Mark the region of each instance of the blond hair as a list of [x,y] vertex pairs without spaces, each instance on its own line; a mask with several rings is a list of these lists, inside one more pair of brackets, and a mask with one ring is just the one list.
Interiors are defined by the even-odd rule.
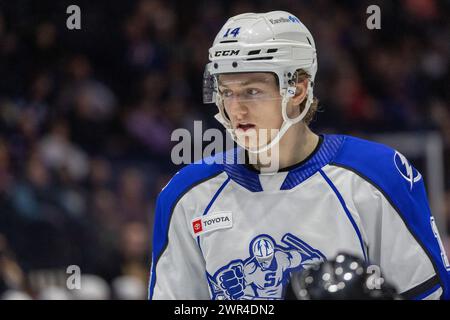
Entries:
[[[315,97],[313,97],[313,99],[309,109],[303,120],[308,126],[314,118],[315,115],[318,109],[319,100]],[[305,71],[302,69],[298,69],[296,72],[295,76],[297,79],[297,83],[300,82],[304,81],[306,79],[310,79],[311,76]],[[305,98],[300,105],[300,114],[304,109],[306,104],[307,98]]]

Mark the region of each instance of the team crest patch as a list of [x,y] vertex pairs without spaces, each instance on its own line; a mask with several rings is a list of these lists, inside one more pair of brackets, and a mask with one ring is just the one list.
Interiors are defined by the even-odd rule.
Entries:
[[198,236],[202,234],[220,229],[228,228],[232,227],[232,211],[221,211],[223,212],[218,212],[208,215],[200,217],[194,218],[191,223],[192,223],[192,231],[194,236]]
[[271,236],[266,234],[259,235],[252,240],[249,245],[249,257],[244,260],[234,260],[222,267],[212,276],[207,273],[208,282],[213,299],[222,300],[236,300],[240,299],[244,300],[265,299],[283,299],[285,290],[290,278],[290,273],[296,271],[308,268],[315,264],[322,262],[326,260],[325,256],[318,250],[313,248],[303,241],[290,233],[286,233],[281,240],[282,245],[277,244]]

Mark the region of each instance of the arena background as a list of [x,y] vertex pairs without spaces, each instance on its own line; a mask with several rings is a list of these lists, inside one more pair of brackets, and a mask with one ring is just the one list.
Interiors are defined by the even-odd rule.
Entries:
[[[6,299],[22,298],[43,299],[145,299],[150,260],[154,197],[180,167],[170,164],[171,132],[178,127],[192,129],[194,119],[203,121],[203,129],[221,126],[214,121],[215,105],[202,105],[201,84],[208,49],[218,31],[228,17],[239,13],[287,10],[298,16],[312,32],[317,46],[319,67],[315,86],[321,109],[312,125],[316,132],[349,134],[377,139],[396,147],[408,156],[425,177],[434,212],[446,247],[450,248],[447,234],[450,229],[450,112],[449,101],[450,65],[450,2],[429,0],[384,1],[173,1],[153,0],[131,1],[6,1],[0,1],[0,296]],[[80,266],[83,277],[82,290],[66,290],[67,268],[70,264]],[[366,28],[367,8],[372,3],[381,8],[381,30],[370,30]],[[81,9],[81,30],[68,30],[66,7],[76,3]]]

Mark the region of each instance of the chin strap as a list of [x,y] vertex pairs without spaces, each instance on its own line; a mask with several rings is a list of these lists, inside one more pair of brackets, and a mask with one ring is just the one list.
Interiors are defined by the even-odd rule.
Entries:
[[217,101],[216,101],[219,111],[215,116],[216,120],[218,120],[227,130],[230,134],[234,141],[240,146],[245,149],[249,152],[254,154],[258,154],[268,150],[274,147],[282,138],[287,131],[292,125],[297,123],[303,120],[309,110],[313,100],[313,91],[311,81],[308,81],[307,92],[307,98],[304,109],[299,116],[292,119],[288,117],[287,112],[287,105],[289,101],[295,94],[296,90],[296,86],[289,87],[283,92],[282,97],[282,103],[281,108],[283,120],[284,120],[277,134],[270,143],[255,150],[251,149],[240,143],[231,125],[231,122],[227,118],[225,114],[224,109],[220,95],[216,97]]

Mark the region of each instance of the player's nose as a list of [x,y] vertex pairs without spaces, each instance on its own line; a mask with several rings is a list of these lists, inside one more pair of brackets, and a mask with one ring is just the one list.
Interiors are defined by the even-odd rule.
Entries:
[[244,101],[239,101],[241,100],[233,98],[228,102],[228,107],[229,111],[233,117],[234,117],[238,120],[243,120],[244,118],[248,113],[248,108],[245,103]]

